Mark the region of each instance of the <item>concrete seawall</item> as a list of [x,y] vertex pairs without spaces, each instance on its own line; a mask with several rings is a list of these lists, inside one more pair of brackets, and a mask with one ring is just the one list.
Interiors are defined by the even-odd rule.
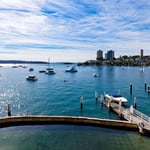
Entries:
[[10,117],[0,118],[0,127],[16,126],[21,125],[33,125],[50,124],[63,124],[80,125],[85,125],[94,126],[105,127],[119,129],[129,130],[133,130],[138,131],[138,126],[134,123],[129,123],[128,121],[112,120],[105,119],[93,118],[85,117],[67,116],[12,116]]

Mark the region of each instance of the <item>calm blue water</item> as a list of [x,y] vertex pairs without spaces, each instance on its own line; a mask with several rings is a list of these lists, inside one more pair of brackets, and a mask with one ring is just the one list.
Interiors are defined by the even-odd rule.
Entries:
[[[96,103],[95,98],[95,90],[97,90],[99,94],[108,93],[116,93],[120,90],[122,95],[126,97],[128,100],[127,106],[129,107],[133,102],[134,96],[136,96],[137,102],[137,109],[150,116],[150,94],[145,92],[144,85],[145,82],[150,83],[150,67],[145,68],[145,72],[141,72],[138,67],[128,67],[123,69],[123,67],[107,66],[92,67],[90,66],[86,67],[84,66],[77,67],[78,71],[77,73],[67,73],[64,71],[73,65],[66,66],[65,64],[60,64],[54,63],[52,65],[56,71],[56,75],[47,75],[43,73],[39,73],[39,70],[44,69],[48,66],[40,64],[32,65],[28,65],[27,64],[28,68],[12,68],[11,65],[1,67],[0,70],[0,116],[7,116],[7,104],[10,103],[11,105],[12,115],[52,115],[84,116],[103,118],[109,118],[118,119],[118,116],[112,112],[111,113],[104,107],[102,107],[100,103]],[[26,76],[30,74],[34,74],[38,77],[38,81],[32,82],[26,81]],[[80,97],[83,96],[84,98],[83,111],[80,110]],[[129,88],[131,82],[133,86],[133,92],[130,96]],[[97,71],[100,75],[100,77],[94,78],[92,74]],[[29,67],[33,67],[35,69],[32,73],[28,71]],[[68,80],[68,82],[64,82],[64,80]]]
[[41,125],[39,126],[26,126],[12,127],[0,129],[0,149],[5,150],[71,150],[125,150],[149,150],[149,147],[150,141],[148,137],[140,136],[140,135],[133,132],[128,132],[121,130],[114,131],[113,129],[109,129],[97,127],[80,126],[62,125]]

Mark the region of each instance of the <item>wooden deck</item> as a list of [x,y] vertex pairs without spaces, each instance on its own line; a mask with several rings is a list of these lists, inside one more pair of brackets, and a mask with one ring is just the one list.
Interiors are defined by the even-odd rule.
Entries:
[[145,115],[146,114],[144,114],[137,110],[132,107],[133,108],[126,108],[122,106],[121,106],[118,104],[113,102],[101,100],[101,103],[113,111],[121,117],[130,122],[136,123],[139,128],[139,132],[141,133],[145,133],[145,132],[149,134],[150,134],[150,117]]

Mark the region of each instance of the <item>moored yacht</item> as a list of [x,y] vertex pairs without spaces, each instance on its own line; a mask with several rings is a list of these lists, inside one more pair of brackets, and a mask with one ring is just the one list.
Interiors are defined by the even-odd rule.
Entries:
[[99,77],[99,74],[97,73],[93,73],[93,77]]
[[33,68],[29,68],[29,71],[34,71],[34,69]]
[[65,72],[73,72],[71,73],[77,72],[77,70],[74,65],[72,68],[65,70]]
[[30,75],[26,77],[26,80],[31,81],[37,81],[39,79],[34,75]]
[[15,65],[13,66],[11,67],[13,68],[17,68],[19,67]]
[[104,94],[104,99],[110,100],[116,102],[122,102],[123,103],[127,102],[127,99],[119,94]]
[[45,70],[39,70],[39,73],[45,73],[47,71]]
[[56,73],[52,67],[50,67],[50,58],[48,58],[48,67],[46,69],[45,74],[52,75],[56,74]]
[[46,70],[45,74],[52,75],[56,74],[57,73],[53,70],[55,69],[50,68],[52,69]]

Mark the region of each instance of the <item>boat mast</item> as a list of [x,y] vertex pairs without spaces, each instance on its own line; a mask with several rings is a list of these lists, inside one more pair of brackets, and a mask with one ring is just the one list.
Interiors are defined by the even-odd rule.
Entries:
[[50,66],[50,57],[48,57],[48,69]]

